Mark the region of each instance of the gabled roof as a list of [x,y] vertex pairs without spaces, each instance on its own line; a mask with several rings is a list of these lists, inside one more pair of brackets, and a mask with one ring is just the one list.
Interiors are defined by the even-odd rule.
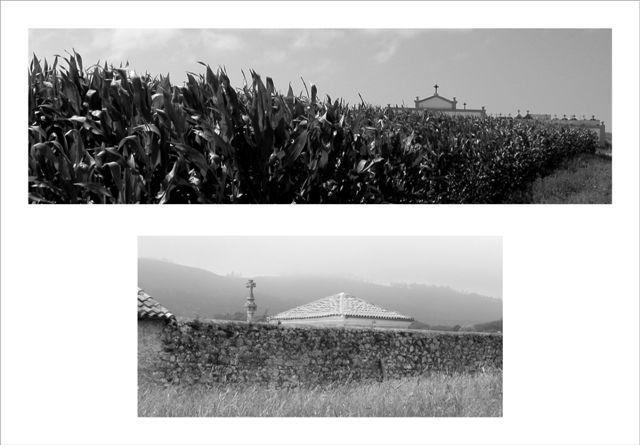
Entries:
[[280,313],[269,318],[269,320],[279,320],[302,319],[340,316],[362,318],[370,318],[405,321],[413,321],[413,318],[401,314],[372,304],[364,300],[343,292],[317,300],[312,302]]
[[437,94],[433,94],[435,95],[429,96],[429,97],[417,100],[416,103],[420,103],[428,100],[434,98],[438,98],[452,104],[455,102]]
[[153,319],[168,320],[173,319],[176,317],[140,288],[138,288],[138,319]]

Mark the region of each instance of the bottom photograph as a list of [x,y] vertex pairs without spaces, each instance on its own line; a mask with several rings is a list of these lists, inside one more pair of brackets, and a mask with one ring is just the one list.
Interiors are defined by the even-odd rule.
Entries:
[[153,237],[138,237],[138,417],[499,417],[503,416],[502,249],[502,237],[408,237],[315,236],[267,237]]

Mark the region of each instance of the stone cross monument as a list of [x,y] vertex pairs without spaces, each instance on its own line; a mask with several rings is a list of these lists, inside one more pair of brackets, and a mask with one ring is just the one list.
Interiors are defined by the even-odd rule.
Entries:
[[250,294],[247,298],[247,301],[244,306],[246,307],[247,311],[247,322],[252,322],[255,313],[257,308],[254,297],[253,290],[256,286],[256,283],[252,280],[247,280],[246,287],[250,289]]

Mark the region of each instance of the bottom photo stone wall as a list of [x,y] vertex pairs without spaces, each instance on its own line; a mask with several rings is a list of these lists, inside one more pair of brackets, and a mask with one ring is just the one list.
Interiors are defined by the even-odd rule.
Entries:
[[[430,331],[310,327],[286,327],[264,323],[224,322],[192,320],[166,323],[162,329],[139,328],[139,376],[166,384],[262,383],[281,386],[317,385],[362,380],[381,380],[426,374],[434,372],[458,373],[463,372],[470,373],[502,367],[502,334],[444,333]],[[151,340],[144,336],[157,336]]]

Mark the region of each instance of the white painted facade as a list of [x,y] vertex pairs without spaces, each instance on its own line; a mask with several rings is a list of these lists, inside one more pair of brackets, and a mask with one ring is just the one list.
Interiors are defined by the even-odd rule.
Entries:
[[584,119],[580,120],[574,119],[553,119],[549,122],[555,125],[575,127],[584,128],[598,128],[603,124],[598,120],[588,120]]
[[551,115],[549,114],[529,114],[530,117],[535,120],[548,121],[552,120],[551,119]]
[[437,110],[456,110],[456,103],[445,99],[440,96],[432,96],[425,99],[420,100],[416,100],[416,108],[421,108]]
[[480,109],[466,109],[466,103],[464,103],[464,108],[460,109],[457,106],[458,102],[455,96],[452,101],[439,95],[437,91],[438,86],[434,84],[435,91],[432,96],[425,98],[416,97],[415,101],[415,109],[428,110],[441,113],[452,116],[477,117],[486,117],[486,112],[484,106]]
[[481,117],[486,116],[486,112],[483,110],[444,110],[441,112],[449,116],[454,116],[475,117]]

